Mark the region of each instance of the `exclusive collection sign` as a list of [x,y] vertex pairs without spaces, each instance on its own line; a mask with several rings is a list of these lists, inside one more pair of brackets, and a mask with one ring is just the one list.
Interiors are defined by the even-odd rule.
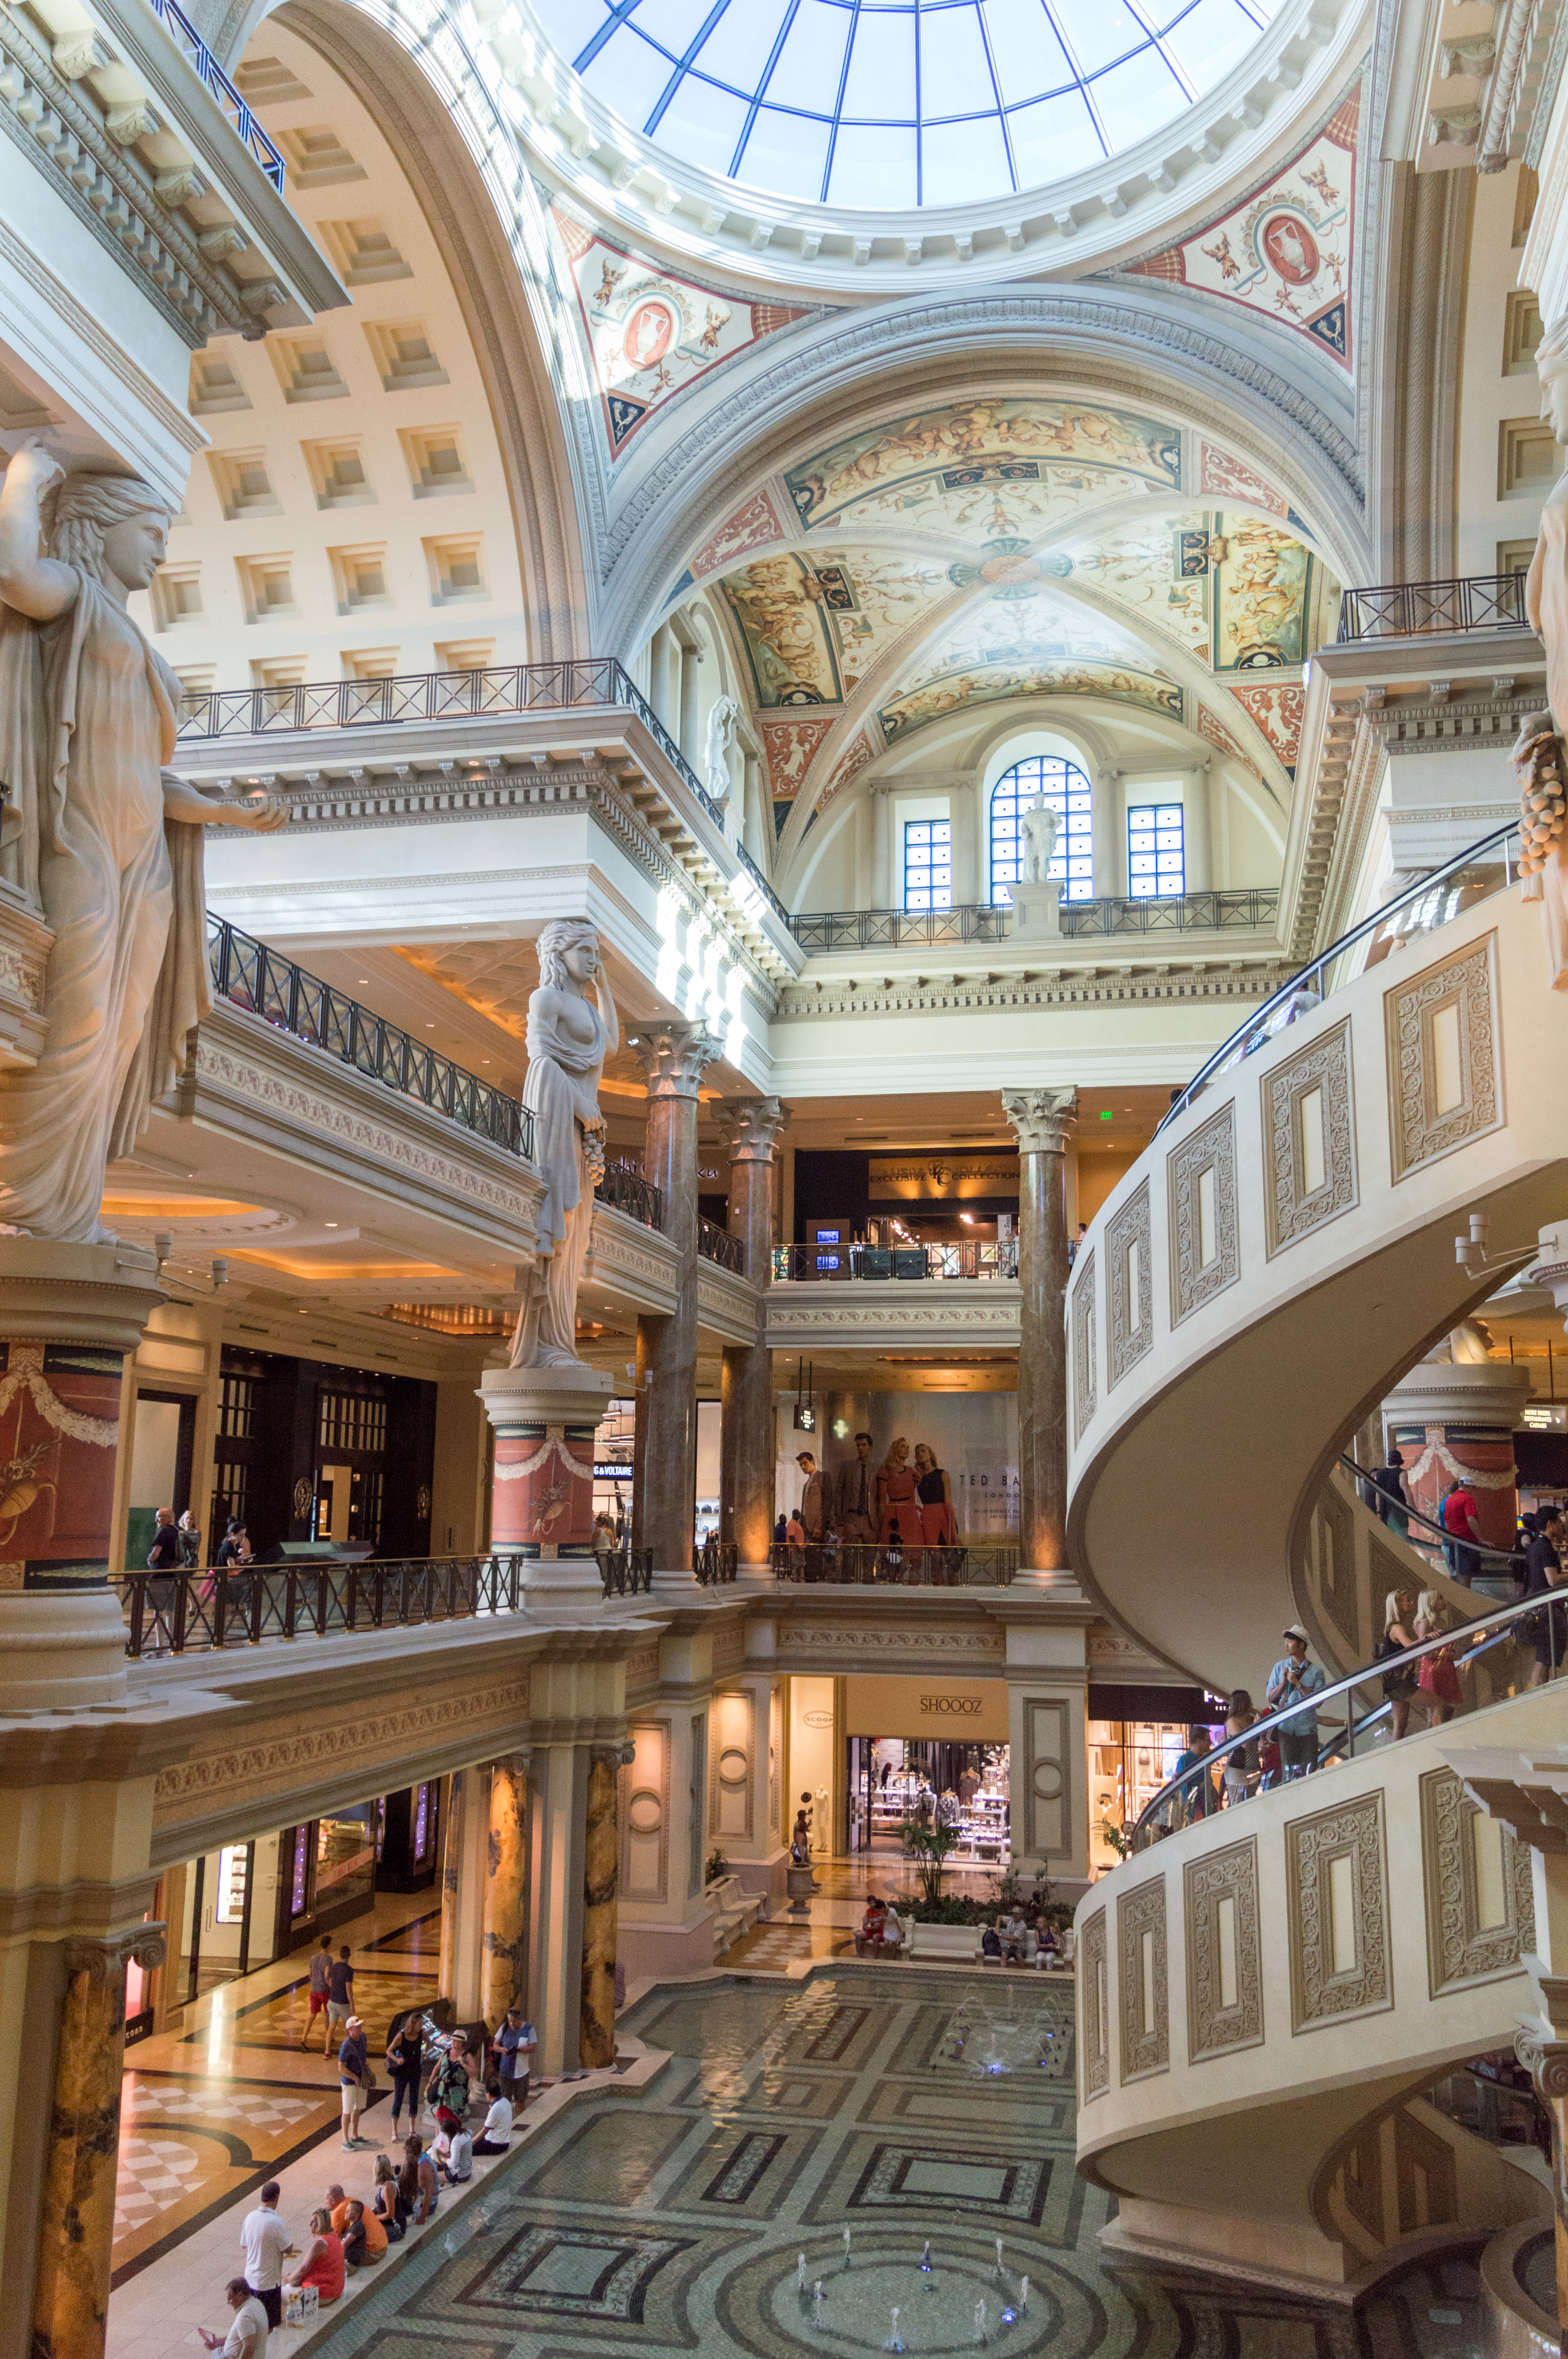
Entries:
[[845,1680],[845,1734],[852,1736],[943,1739],[947,1741],[1008,1743],[1008,1690],[1005,1680],[956,1680],[928,1674],[914,1677],[849,1674]]
[[869,1157],[869,1199],[874,1201],[969,1199],[1019,1195],[1019,1160],[1016,1156],[995,1154],[968,1154],[950,1156]]

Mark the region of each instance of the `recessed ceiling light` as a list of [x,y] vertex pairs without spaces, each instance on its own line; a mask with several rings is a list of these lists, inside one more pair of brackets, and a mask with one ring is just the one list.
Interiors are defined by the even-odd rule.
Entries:
[[323,1224],[330,1229],[335,1229],[339,1227],[340,1223],[336,1222],[328,1222]]

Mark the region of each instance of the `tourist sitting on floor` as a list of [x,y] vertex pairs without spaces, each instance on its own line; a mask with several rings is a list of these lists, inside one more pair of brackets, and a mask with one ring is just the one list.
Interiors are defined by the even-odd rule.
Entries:
[[312,2212],[310,2222],[311,2239],[296,2267],[286,2274],[286,2283],[316,2288],[319,2306],[324,2307],[337,2300],[343,2292],[346,2271],[342,2245],[332,2228],[330,2212],[323,2208]]
[[503,2093],[500,2078],[492,2077],[485,2084],[490,2104],[480,2137],[473,2142],[473,2153],[477,2156],[492,2156],[505,2153],[509,2150],[514,2117],[512,2103]]
[[351,2273],[384,2256],[388,2242],[384,2227],[373,2212],[369,2212],[360,2199],[349,2199],[340,2207],[335,2208],[332,2216],[334,2228],[341,2241],[346,2269]]
[[438,2193],[438,2183],[435,2166],[419,2136],[409,2136],[405,2147],[405,2169],[399,2179],[400,2190],[410,2202],[412,2225],[422,2225],[436,2213]]
[[1026,1929],[1025,1921],[1016,1904],[1000,1922],[998,1929],[1004,1963],[1022,1963]]
[[472,2176],[473,2138],[465,2125],[460,2125],[449,2132],[444,2132],[436,2139],[435,2155],[438,2170],[445,2185],[454,2185],[467,2182]]
[[982,1926],[980,1943],[982,1962],[1001,1963],[1003,1953],[1002,1942],[994,1921],[987,1919]]
[[1058,1956],[1060,1945],[1054,1930],[1042,1914],[1036,1919],[1034,1930],[1035,1951],[1033,1962],[1037,1967],[1043,1969],[1054,1963]]
[[401,2243],[405,2235],[407,2223],[408,2208],[404,2204],[390,2158],[386,2154],[378,2154],[375,2159],[374,2213],[389,2244]]
[[862,1956],[870,1950],[873,1955],[879,1952],[885,1935],[886,1908],[883,1902],[874,1895],[870,1897],[855,1940],[856,1955]]
[[881,1938],[883,1954],[887,1956],[899,1956],[903,1949],[905,1937],[904,1929],[894,1906],[890,1903],[886,1909]]

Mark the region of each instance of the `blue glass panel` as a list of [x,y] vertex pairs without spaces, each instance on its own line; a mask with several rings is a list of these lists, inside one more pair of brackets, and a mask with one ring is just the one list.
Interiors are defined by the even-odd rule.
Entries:
[[656,135],[660,144],[671,152],[719,175],[727,174],[750,112],[747,100],[721,91],[697,75],[684,77],[659,124]]
[[853,17],[850,11],[827,0],[802,0],[764,92],[770,105],[797,107],[833,117]]
[[912,14],[862,10],[858,16],[842,104],[842,119],[875,122],[914,121],[917,112],[914,44]]
[[964,5],[924,10],[918,19],[922,116],[927,122],[941,117],[996,111],[997,99],[977,7],[966,0]]
[[913,126],[865,127],[843,123],[838,134],[828,195],[834,204],[853,208],[912,207],[916,201],[915,134]]
[[742,183],[814,203],[819,200],[832,125],[827,122],[763,107],[759,111],[734,177]]
[[1012,182],[999,119],[992,116],[954,125],[926,125],[922,134],[922,202],[928,207],[952,206],[1011,191]]

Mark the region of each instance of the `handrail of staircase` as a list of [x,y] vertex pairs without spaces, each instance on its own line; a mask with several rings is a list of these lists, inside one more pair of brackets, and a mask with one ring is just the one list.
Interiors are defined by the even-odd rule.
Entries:
[[[1437,1539],[1444,1543],[1454,1543],[1458,1538],[1421,1511],[1380,1490],[1374,1474],[1369,1473],[1346,1452],[1340,1452],[1340,1464],[1361,1482],[1379,1490],[1379,1495],[1388,1499],[1393,1510],[1411,1522],[1421,1523]],[[1476,1541],[1462,1540],[1457,1542],[1474,1555],[1492,1558],[1513,1572],[1517,1572],[1518,1560],[1516,1553]]]
[[[1196,1779],[1208,1776],[1236,1750],[1257,1743],[1296,1719],[1320,1712],[1337,1698],[1352,1698],[1356,1690],[1401,1672],[1446,1648],[1465,1647],[1459,1659],[1467,1664],[1496,1644],[1522,1618],[1568,1603],[1568,1584],[1560,1584],[1549,1591],[1479,1616],[1449,1631],[1378,1660],[1305,1698],[1259,1718],[1249,1728],[1211,1748],[1201,1760],[1166,1783],[1150,1800],[1132,1828],[1129,1849],[1139,1852],[1170,1830],[1162,1822]],[[1383,1702],[1357,1723],[1352,1702],[1345,1734],[1321,1748],[1319,1758],[1353,1747],[1357,1732],[1380,1718],[1389,1706]],[[1551,1635],[1553,1675],[1558,1668],[1558,1619],[1550,1612],[1546,1625]]]
[[[1510,821],[1418,880],[1346,933],[1287,981],[1234,1031],[1172,1103],[1154,1135],[1176,1119],[1220,1071],[1251,1053],[1290,1020],[1298,996],[1315,988],[1311,978],[1321,978],[1334,961],[1372,936],[1404,910],[1425,899],[1447,879],[1465,868],[1479,864],[1486,853],[1501,850],[1505,872],[1503,890],[1512,882],[1513,863],[1508,853],[1509,840],[1519,833],[1519,821]],[[1317,998],[1328,995],[1318,990]]]

